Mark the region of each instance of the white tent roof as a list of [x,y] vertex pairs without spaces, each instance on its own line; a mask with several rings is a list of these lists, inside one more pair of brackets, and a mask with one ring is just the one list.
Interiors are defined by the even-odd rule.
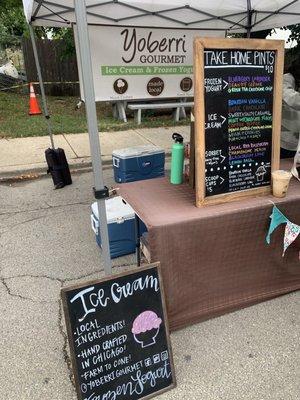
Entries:
[[[251,29],[254,31],[300,23],[300,0],[167,0],[86,0],[88,21],[89,24],[98,24],[122,26],[141,26],[175,28],[184,28],[208,30],[220,30],[234,32],[243,32],[247,30],[249,12],[252,16]],[[66,24],[75,23],[75,17],[73,0],[23,0],[25,14],[28,21],[36,25],[57,26],[66,26]]]

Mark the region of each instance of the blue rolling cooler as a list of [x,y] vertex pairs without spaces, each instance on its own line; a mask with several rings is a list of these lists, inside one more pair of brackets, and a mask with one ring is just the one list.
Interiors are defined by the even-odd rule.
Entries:
[[160,177],[164,176],[165,152],[164,150],[154,145],[146,145],[138,146],[115,150],[113,151],[112,156],[114,172],[114,178],[117,183],[129,182]]
[[[119,196],[105,200],[110,248],[110,254],[112,259],[127,254],[135,253],[136,249],[135,224],[135,213],[131,206],[124,201],[120,196]],[[92,212],[91,215],[91,224],[98,244],[101,248],[101,239],[99,225],[97,201],[91,205]],[[144,224],[141,221],[140,228],[140,235],[147,230]]]

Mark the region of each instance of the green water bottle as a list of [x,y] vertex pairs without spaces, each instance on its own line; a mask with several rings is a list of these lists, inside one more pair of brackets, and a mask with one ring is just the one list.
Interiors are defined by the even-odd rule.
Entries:
[[170,182],[173,184],[181,184],[183,180],[183,176],[184,154],[184,149],[183,138],[180,134],[176,133],[173,133],[172,138],[174,141],[174,143],[172,147],[171,168],[171,173]]

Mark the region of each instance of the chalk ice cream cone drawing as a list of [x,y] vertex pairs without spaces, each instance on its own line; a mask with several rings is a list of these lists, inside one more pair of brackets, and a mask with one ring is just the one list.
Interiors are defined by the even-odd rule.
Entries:
[[264,176],[266,173],[267,172],[265,167],[263,166],[259,166],[257,170],[255,174],[256,174],[257,181],[259,182],[263,181]]
[[133,323],[132,330],[133,335],[136,342],[140,344],[142,348],[144,348],[156,344],[156,338],[159,332],[160,326],[162,322],[162,319],[158,317],[156,313],[152,311],[144,311],[136,317]]

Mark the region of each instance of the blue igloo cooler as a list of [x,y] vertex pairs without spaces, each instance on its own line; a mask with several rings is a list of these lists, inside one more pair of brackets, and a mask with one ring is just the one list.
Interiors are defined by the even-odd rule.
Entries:
[[160,177],[164,176],[165,152],[162,148],[150,144],[148,145],[144,145],[115,150],[113,151],[112,156],[114,172],[114,178],[117,183],[129,182]]
[[[136,249],[135,238],[135,213],[131,206],[124,201],[120,196],[119,196],[105,200],[110,248],[110,253],[112,259],[123,255],[134,253]],[[99,226],[98,209],[97,202],[94,202],[91,207],[92,211],[91,216],[91,224],[98,244],[101,248],[101,239]],[[144,224],[141,221],[140,226],[140,232],[141,236],[147,230]]]

